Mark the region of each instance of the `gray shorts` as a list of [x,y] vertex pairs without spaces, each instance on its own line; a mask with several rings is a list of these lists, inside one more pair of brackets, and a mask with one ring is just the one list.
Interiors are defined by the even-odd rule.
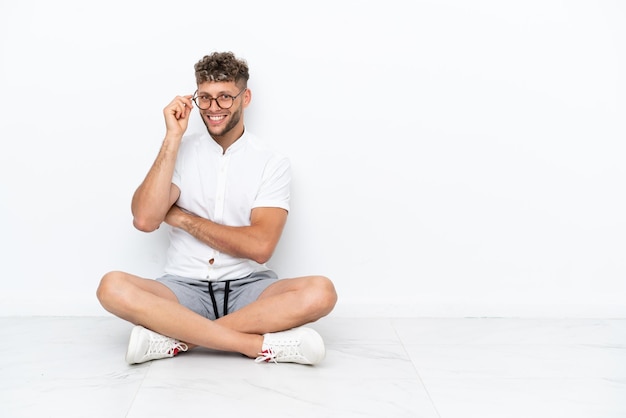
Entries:
[[227,313],[232,313],[255,301],[266,288],[278,280],[277,275],[270,270],[253,273],[241,279],[212,282],[197,280],[166,274],[156,280],[169,288],[176,296],[179,303],[204,317],[213,320],[225,315],[225,308]]

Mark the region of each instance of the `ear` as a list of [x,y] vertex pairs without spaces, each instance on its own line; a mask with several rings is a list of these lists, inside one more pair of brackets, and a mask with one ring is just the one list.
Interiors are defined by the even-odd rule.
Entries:
[[243,106],[244,108],[248,106],[251,101],[252,97],[252,94],[250,89],[248,87],[245,92],[242,94],[244,95],[243,100]]

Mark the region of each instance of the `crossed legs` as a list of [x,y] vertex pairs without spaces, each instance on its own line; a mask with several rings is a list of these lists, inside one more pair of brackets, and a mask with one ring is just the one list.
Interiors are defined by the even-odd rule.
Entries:
[[311,276],[279,280],[266,288],[256,301],[237,311],[212,321],[188,309],[179,303],[173,292],[159,282],[118,271],[114,271],[106,274],[102,279],[97,291],[97,297],[104,308],[113,314],[132,323],[143,326],[160,334],[185,342],[189,347],[200,346],[216,350],[238,352],[252,358],[258,355],[263,343],[263,334],[285,330],[315,321],[331,312],[337,300],[337,296],[332,282],[324,276]]

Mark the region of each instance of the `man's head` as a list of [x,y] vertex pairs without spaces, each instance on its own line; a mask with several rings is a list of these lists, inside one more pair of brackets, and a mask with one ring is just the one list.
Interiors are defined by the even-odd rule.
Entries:
[[232,52],[215,52],[202,58],[194,67],[198,89],[194,95],[194,102],[199,109],[204,123],[212,137],[223,146],[228,146],[242,134],[244,129],[243,120],[243,110],[250,103],[251,93],[247,86],[249,75],[248,66],[245,60],[236,58]]

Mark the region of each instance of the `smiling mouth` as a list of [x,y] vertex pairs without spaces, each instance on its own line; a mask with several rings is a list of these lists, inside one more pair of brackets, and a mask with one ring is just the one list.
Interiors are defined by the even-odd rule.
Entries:
[[213,116],[209,115],[208,118],[209,120],[217,122],[222,120],[227,117],[225,116],[227,115],[215,115]]

